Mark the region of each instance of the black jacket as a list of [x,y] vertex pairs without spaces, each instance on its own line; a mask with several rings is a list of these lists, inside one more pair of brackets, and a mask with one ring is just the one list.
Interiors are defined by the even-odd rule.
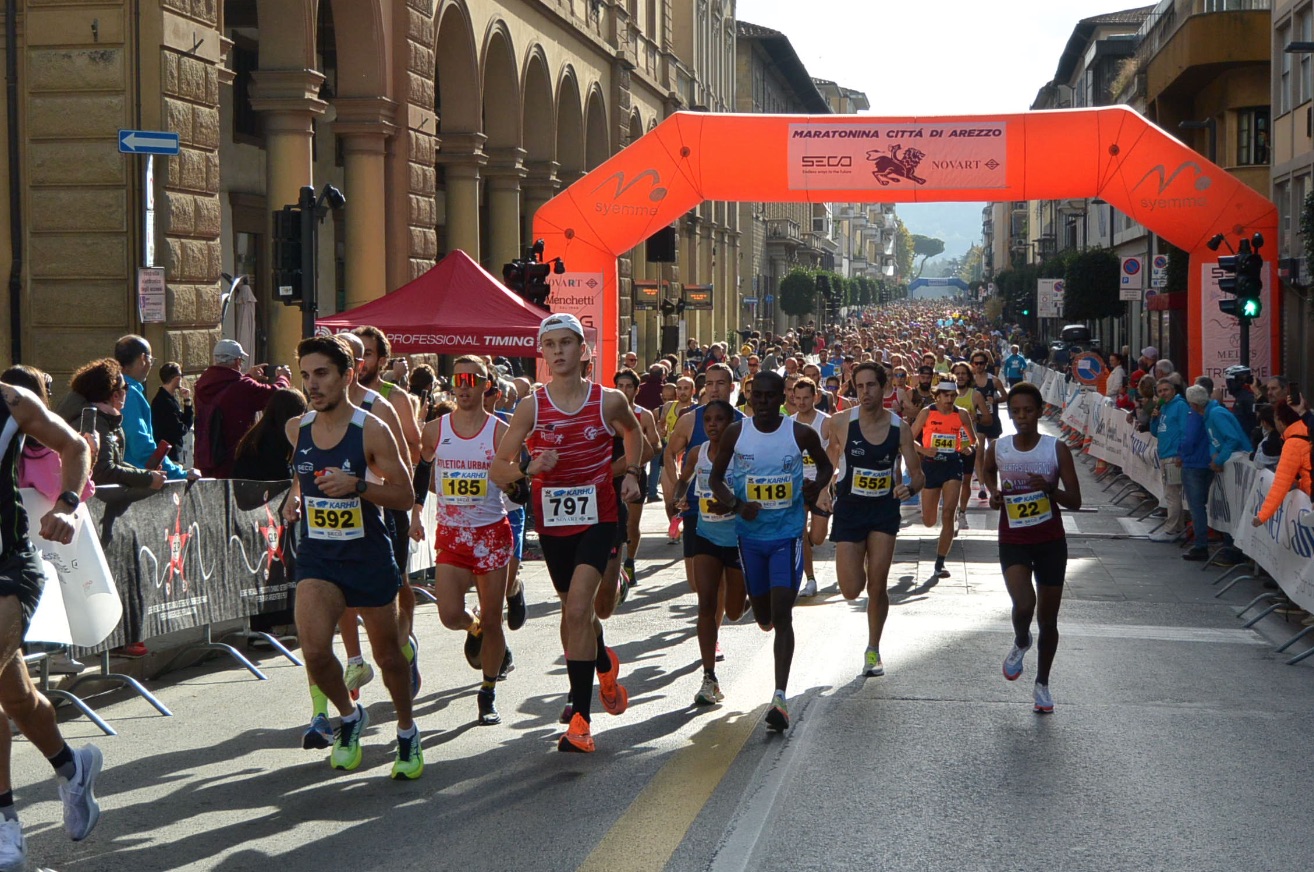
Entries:
[[168,441],[171,446],[168,457],[176,462],[181,462],[181,446],[185,435],[192,427],[195,408],[190,404],[182,406],[174,395],[160,387],[151,403],[152,423],[156,441]]

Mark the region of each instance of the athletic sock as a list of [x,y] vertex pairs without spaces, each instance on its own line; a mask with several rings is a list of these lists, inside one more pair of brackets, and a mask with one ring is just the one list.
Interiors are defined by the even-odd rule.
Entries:
[[58,776],[71,782],[76,775],[76,762],[72,749],[65,742],[60,751],[48,759]]
[[497,676],[483,675],[480,690],[492,693],[495,689],[497,682]]
[[18,817],[14,803],[12,789],[0,794],[0,818],[6,821],[17,821]]
[[418,729],[417,725],[413,723],[409,729],[405,730],[398,729],[397,733],[398,739],[410,739],[415,738],[418,733]]
[[567,660],[567,668],[570,686],[571,702],[574,714],[582,716],[586,722],[591,722],[590,712],[594,686],[594,671],[597,664],[593,661]]
[[603,634],[599,633],[596,638],[597,649],[596,662],[596,668],[599,673],[604,673],[610,671],[612,667],[612,659],[605,646]]
[[938,570],[944,569],[946,557],[942,555],[937,555],[935,564],[935,568]]
[[341,717],[341,723],[344,726],[354,723],[360,718],[361,709],[358,704],[349,715],[345,715]]
[[402,652],[407,662],[410,663],[414,661],[415,656],[415,652],[413,647],[409,640],[402,646]]
[[348,658],[348,665],[363,665],[364,661],[363,656],[359,655],[357,656],[352,656]]
[[717,682],[718,680],[714,670],[704,670],[704,678]]
[[311,685],[309,689],[312,702],[312,717],[320,715],[327,715],[329,701],[327,697],[317,685]]

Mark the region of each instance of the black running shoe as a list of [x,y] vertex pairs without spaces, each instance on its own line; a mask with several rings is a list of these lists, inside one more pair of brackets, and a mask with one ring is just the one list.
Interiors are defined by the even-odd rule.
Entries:
[[464,655],[470,667],[477,670],[482,669],[481,655],[482,649],[482,631],[478,636],[468,631],[466,639],[464,643]]
[[483,726],[496,725],[501,724],[501,718],[496,709],[494,691],[482,689],[477,693],[478,715],[478,723]]
[[527,617],[527,605],[523,584],[517,593],[507,596],[507,625],[510,630],[518,630],[525,624]]
[[515,667],[511,650],[508,646],[505,651],[501,666],[497,677],[497,681],[504,681]]

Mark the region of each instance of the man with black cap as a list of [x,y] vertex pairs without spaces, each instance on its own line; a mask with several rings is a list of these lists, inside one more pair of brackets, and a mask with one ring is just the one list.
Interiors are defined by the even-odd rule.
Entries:
[[279,365],[272,383],[266,379],[266,366],[262,364],[250,367],[243,373],[242,366],[248,355],[236,340],[224,339],[217,342],[213,351],[213,365],[206,369],[198,379],[194,390],[196,409],[196,465],[204,477],[231,478],[235,446],[265,407],[271,395],[278,390],[290,386],[290,368]]

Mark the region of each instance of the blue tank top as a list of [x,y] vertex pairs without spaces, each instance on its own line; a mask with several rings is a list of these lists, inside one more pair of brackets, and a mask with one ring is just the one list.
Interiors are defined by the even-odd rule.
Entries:
[[709,443],[705,443],[692,451],[697,452],[697,460],[695,464],[695,475],[689,495],[690,506],[695,506],[698,514],[697,535],[720,547],[737,547],[737,532],[734,514],[722,515],[707,511],[708,505],[715,498],[710,489],[709,482],[713,458],[708,455]]
[[804,530],[805,510],[802,487],[804,480],[802,454],[795,437],[795,422],[785,417],[774,432],[758,431],[750,417],[741,421],[741,431],[735,445],[733,465],[734,492],[740,500],[760,503],[761,509],[751,523],[740,516],[737,520],[737,534],[742,538],[774,541],[799,538]]
[[312,439],[312,427],[317,412],[309,410],[301,419],[294,460],[302,495],[301,540],[298,554],[316,562],[347,562],[396,569],[392,545],[386,529],[382,509],[354,493],[348,497],[330,498],[318,489],[316,473],[332,466],[364,479],[368,472],[364,443],[364,427],[368,414],[364,409],[357,408],[345,433],[337,445],[329,449],[318,448]]
[[835,513],[843,512],[846,520],[856,524],[876,524],[892,512],[897,516],[900,505],[893,495],[893,489],[902,482],[895,476],[895,466],[900,453],[901,425],[897,415],[889,413],[890,422],[887,437],[879,445],[868,442],[862,432],[859,416],[856,412],[848,425],[846,438],[840,461],[840,471],[836,490]]

